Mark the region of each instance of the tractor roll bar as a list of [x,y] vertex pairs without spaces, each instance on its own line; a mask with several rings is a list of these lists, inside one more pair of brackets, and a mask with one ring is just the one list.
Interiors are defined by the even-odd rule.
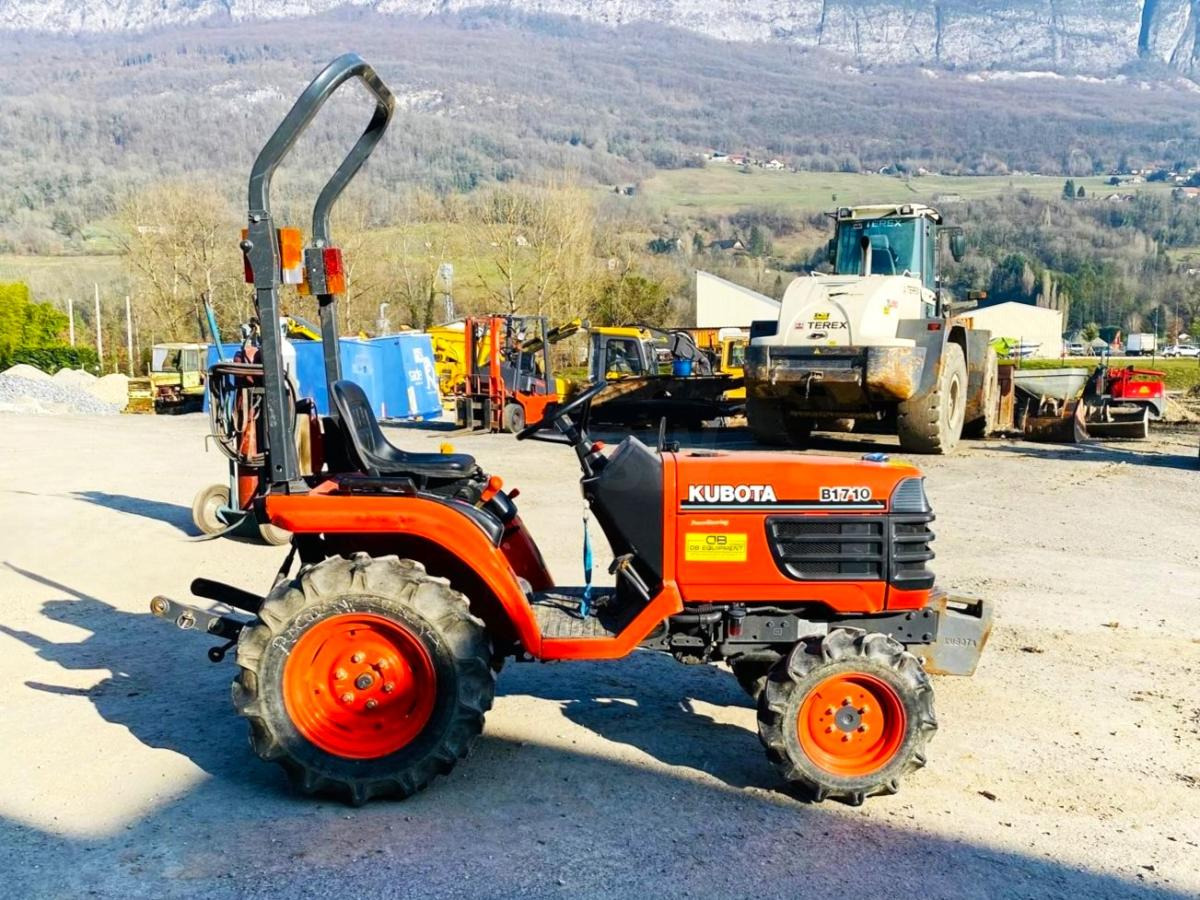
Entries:
[[[300,476],[284,379],[278,318],[281,255],[270,207],[270,191],[273,174],[324,105],[342,85],[357,78],[373,95],[377,104],[365,130],[319,194],[313,210],[313,247],[319,249],[331,245],[329,216],[333,206],[383,138],[395,110],[395,97],[370,65],[353,52],[337,57],[308,85],[257,156],[250,175],[248,195],[248,237],[242,246],[251,267],[261,332],[267,431],[265,476],[268,483],[292,492],[304,492],[307,488]],[[341,378],[336,319],[336,295],[316,292],[319,305],[327,386]]]

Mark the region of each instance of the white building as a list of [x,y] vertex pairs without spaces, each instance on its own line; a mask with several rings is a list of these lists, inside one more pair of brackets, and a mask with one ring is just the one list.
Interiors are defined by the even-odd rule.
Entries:
[[1018,302],[1005,302],[972,311],[965,315],[972,321],[974,328],[991,330],[993,339],[1004,338],[1016,344],[1038,346],[1029,356],[1037,358],[1059,358],[1063,351],[1063,311],[1049,309]]
[[696,274],[696,328],[742,327],[747,329],[753,320],[778,320],[780,303],[774,299],[711,274],[698,270]]

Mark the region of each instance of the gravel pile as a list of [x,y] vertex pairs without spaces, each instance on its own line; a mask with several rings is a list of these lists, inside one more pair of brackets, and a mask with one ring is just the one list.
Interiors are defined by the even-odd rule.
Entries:
[[40,415],[71,414],[96,415],[117,415],[125,405],[124,397],[119,403],[108,402],[77,386],[65,383],[39,372],[40,377],[27,377],[15,370],[31,367],[16,366],[0,374],[0,412]]

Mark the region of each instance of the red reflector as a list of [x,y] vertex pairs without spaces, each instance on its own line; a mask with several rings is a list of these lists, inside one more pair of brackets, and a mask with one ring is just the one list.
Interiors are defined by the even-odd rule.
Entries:
[[941,330],[942,323],[938,322],[929,322],[926,328],[930,331],[937,331]]
[[331,294],[344,294],[346,287],[346,282],[342,256],[340,249],[331,247],[323,249],[323,262],[326,278],[326,293]]

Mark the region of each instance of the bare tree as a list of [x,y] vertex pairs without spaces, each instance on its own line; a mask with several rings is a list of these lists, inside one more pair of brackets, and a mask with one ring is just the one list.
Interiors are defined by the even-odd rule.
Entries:
[[220,321],[240,321],[248,315],[253,304],[244,283],[238,240],[239,226],[233,208],[214,187],[199,183],[164,183],[131,196],[122,209],[115,237],[122,250],[139,319],[158,337],[177,340],[201,337],[203,305],[206,300],[212,304]]
[[508,184],[482,193],[470,209],[471,250],[478,284],[492,304],[509,313],[526,312],[560,319],[579,315],[594,295],[596,276],[595,241],[595,209],[589,194],[575,184],[561,182],[547,182],[536,186]]

